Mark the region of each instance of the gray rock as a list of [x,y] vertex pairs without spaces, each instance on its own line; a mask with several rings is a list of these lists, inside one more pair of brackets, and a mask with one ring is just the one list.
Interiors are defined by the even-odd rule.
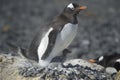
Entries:
[[[71,60],[66,62],[62,64],[57,62],[55,63],[56,62],[52,63],[49,63],[51,64],[47,66],[49,67],[41,68],[39,65],[39,64],[29,60],[23,59],[19,57],[15,57],[7,55],[0,55],[0,59],[2,59],[0,63],[2,72],[0,72],[2,75],[2,79],[7,80],[17,80],[15,79],[20,80],[48,80],[46,79],[53,80],[92,80],[90,79],[95,80],[111,80],[114,78],[111,75],[102,70],[102,67],[101,69],[99,68],[95,68],[100,66],[97,65],[97,63],[95,67],[91,65],[95,65],[94,64],[86,62],[85,60],[79,59]],[[11,59],[13,60],[11,63]],[[74,64],[72,63],[75,62]],[[85,63],[80,63],[83,62]],[[87,65],[88,63],[88,67]],[[0,77],[1,79],[1,75]],[[5,67],[6,66],[8,67]]]
[[73,65],[71,66],[81,65],[83,67],[91,67],[89,68],[96,70],[101,71],[105,68],[101,66],[94,63],[91,63],[82,59],[73,59],[68,61],[67,61],[63,63],[64,66]]
[[106,70],[106,72],[112,75],[112,74],[117,73],[117,70],[113,67],[108,67],[104,70]]

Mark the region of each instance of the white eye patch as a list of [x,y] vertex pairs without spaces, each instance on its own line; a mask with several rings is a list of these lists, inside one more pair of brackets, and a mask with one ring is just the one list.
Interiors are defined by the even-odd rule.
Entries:
[[117,59],[116,62],[120,62],[120,59]]
[[99,61],[102,61],[104,58],[102,55],[99,59]]
[[72,3],[70,3],[67,7],[71,9],[74,9],[74,7]]

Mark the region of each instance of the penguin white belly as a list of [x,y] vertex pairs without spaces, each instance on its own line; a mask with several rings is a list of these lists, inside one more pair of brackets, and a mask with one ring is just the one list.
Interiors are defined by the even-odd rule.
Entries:
[[60,52],[69,46],[72,41],[75,37],[77,32],[78,24],[73,24],[69,23],[65,25],[60,33],[59,32],[56,40],[56,42],[53,49],[48,58],[49,61],[50,59],[55,57],[56,56],[62,55],[60,53]]
[[60,34],[61,38],[60,36],[61,40],[61,45],[63,48],[67,48],[75,37],[77,32],[78,24],[74,24],[68,23],[68,25],[67,23],[61,32]]

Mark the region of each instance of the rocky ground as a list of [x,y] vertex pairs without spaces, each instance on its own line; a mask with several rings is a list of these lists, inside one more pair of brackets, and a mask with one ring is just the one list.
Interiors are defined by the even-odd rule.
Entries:
[[[54,62],[50,63],[47,67],[43,68],[40,67],[39,64],[38,64],[34,62],[17,56],[15,57],[8,55],[3,54],[1,55],[0,56],[0,79],[3,80],[119,80],[120,78],[120,72],[115,72],[114,74],[114,70],[110,69],[111,72],[113,72],[112,74],[107,72],[105,68],[101,66],[96,64],[90,63],[87,61],[80,59],[75,59],[68,61],[67,61],[63,63],[58,63]],[[117,73],[117,75],[115,74]]]

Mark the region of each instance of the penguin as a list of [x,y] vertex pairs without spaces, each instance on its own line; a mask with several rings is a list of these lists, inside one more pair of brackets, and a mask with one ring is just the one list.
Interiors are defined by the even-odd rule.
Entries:
[[111,55],[107,55],[101,56],[95,59],[90,59],[89,62],[96,63],[101,65],[105,67],[114,67],[118,72],[120,69],[120,54],[116,53],[115,53]]
[[78,27],[78,23],[77,16],[78,15],[80,11],[84,10],[88,7],[84,6],[81,6],[75,3],[71,3],[65,7],[61,14],[54,18],[49,24],[45,26],[47,28],[43,28],[45,29],[39,31],[33,39],[33,41],[32,41],[28,50],[26,54],[26,51],[25,50],[21,50],[24,52],[22,53],[26,58],[37,61],[40,65],[41,67],[45,67],[48,66],[48,65],[54,57],[61,55],[61,52],[67,49],[67,48],[71,43],[75,37],[77,32]]

